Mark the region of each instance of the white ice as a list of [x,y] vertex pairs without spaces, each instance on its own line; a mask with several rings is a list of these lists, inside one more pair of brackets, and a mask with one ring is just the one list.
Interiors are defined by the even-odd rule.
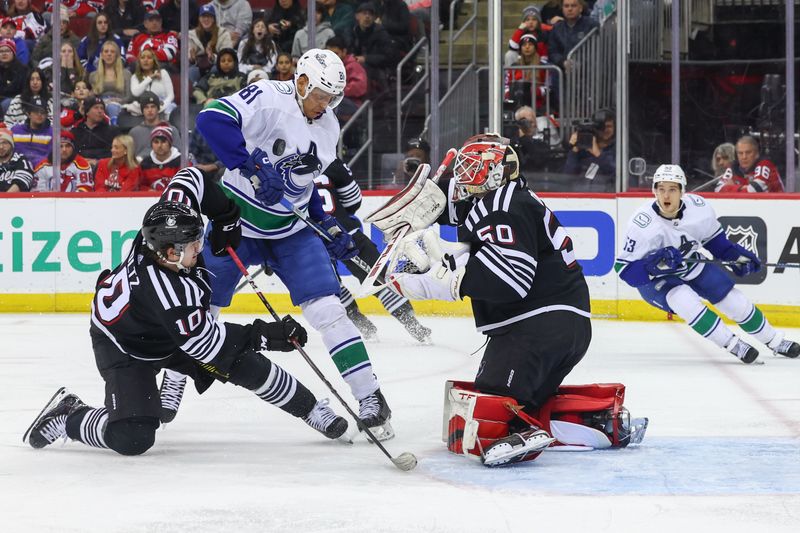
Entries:
[[[216,384],[201,397],[189,390],[176,420],[157,432],[155,447],[141,457],[125,457],[72,442],[35,450],[20,442],[23,432],[53,392],[63,384],[93,406],[102,404],[103,387],[91,354],[87,315],[0,315],[0,447],[0,532],[285,532],[489,532],[654,531],[800,532],[800,361],[776,357],[760,346],[765,366],[748,366],[694,334],[685,324],[594,321],[594,338],[589,352],[565,383],[622,382],[627,386],[626,404],[633,416],[649,416],[652,423],[641,447],[590,453],[545,452],[534,462],[512,468],[489,470],[474,461],[448,453],[441,439],[443,385],[446,379],[471,380],[478,365],[482,340],[469,318],[422,318],[434,331],[434,346],[418,346],[391,317],[375,317],[381,340],[367,346],[391,408],[397,437],[385,443],[391,453],[413,452],[420,465],[408,474],[395,468],[374,446],[361,439],[351,446],[328,441],[302,423],[235,386]],[[331,396],[298,354],[276,354],[273,360],[294,373],[320,397]],[[356,406],[316,335],[306,348],[337,389]],[[800,330],[789,330],[789,336],[800,340]],[[249,317],[227,317],[244,323]]]

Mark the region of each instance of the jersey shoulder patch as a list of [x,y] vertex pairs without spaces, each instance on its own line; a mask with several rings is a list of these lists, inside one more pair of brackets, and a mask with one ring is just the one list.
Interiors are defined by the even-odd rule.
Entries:
[[697,207],[703,207],[707,205],[705,199],[700,196],[692,194],[685,194],[683,198],[686,201]]
[[284,81],[277,81],[271,80],[267,82],[277,93],[283,94],[290,95],[294,93],[294,86],[292,83]]
[[641,210],[634,214],[631,220],[632,224],[639,227],[643,229],[647,227],[652,223],[654,215],[647,212],[643,210]]

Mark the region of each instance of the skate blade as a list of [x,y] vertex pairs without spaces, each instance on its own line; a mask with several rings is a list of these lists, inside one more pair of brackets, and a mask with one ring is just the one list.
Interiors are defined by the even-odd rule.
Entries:
[[68,393],[66,387],[60,387],[38,414],[33,421],[24,434],[22,441],[27,444],[31,432],[35,425],[39,422],[43,415],[45,413],[57,405]]
[[347,445],[354,445],[354,438],[358,433],[357,429],[354,431],[347,431],[340,436],[335,439],[339,443]]
[[[381,425],[368,428],[377,441],[384,441],[389,440],[395,437],[394,431],[389,421],[388,421]],[[372,442],[370,438],[364,431],[359,432],[370,442]]]

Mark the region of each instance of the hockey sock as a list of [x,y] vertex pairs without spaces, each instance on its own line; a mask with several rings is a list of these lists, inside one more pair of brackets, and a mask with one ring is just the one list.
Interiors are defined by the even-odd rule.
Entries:
[[407,299],[388,289],[389,288],[384,288],[375,295],[381,302],[383,306],[390,314],[394,314],[402,305],[409,301]]
[[698,295],[688,285],[681,285],[674,288],[667,294],[666,299],[671,309],[688,323],[695,331],[722,348],[726,347],[734,336],[733,332],[728,328],[716,314],[703,304]]
[[258,397],[296,417],[306,416],[313,408],[316,402],[314,395],[301,383],[290,374],[272,361],[268,376],[262,385],[253,391]]
[[87,407],[73,412],[67,417],[66,429],[68,437],[93,447],[100,448],[108,448],[104,438],[104,434],[108,419],[107,408],[93,408]]
[[762,343],[767,344],[775,338],[777,332],[767,320],[762,312],[739,290],[734,287],[726,296],[723,300],[716,304],[719,309],[732,319],[736,321],[743,330],[754,337]]
[[301,304],[304,316],[315,330],[320,332],[323,341],[343,379],[348,383],[355,398],[359,400],[371,394],[379,388],[366,348],[358,330],[351,320],[347,316],[346,311],[337,297],[333,296],[325,296]]
[[340,292],[339,297],[340,301],[345,308],[349,307],[350,305],[355,303],[355,300],[351,292],[342,284],[340,286]]

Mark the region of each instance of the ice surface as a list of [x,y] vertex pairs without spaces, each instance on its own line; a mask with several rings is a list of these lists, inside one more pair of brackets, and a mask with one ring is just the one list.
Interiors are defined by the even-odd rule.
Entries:
[[[20,441],[31,419],[59,386],[66,385],[90,405],[102,403],[103,387],[91,354],[87,315],[0,315],[0,447],[0,532],[92,532],[96,531],[167,532],[443,532],[698,531],[799,532],[800,524],[800,361],[776,357],[762,348],[763,366],[746,366],[680,324],[594,321],[594,341],[585,359],[567,379],[566,383],[621,382],[627,385],[626,405],[634,416],[649,416],[651,421],[644,443],[639,448],[583,453],[544,452],[535,463],[492,471],[447,451],[440,439],[444,380],[473,378],[484,338],[475,332],[471,319],[422,318],[433,330],[434,346],[420,346],[390,317],[375,317],[381,341],[367,344],[382,388],[392,408],[396,438],[385,443],[391,453],[413,452],[420,465],[408,474],[397,469],[374,447],[361,438],[352,446],[326,440],[302,423],[235,386],[216,384],[202,397],[188,390],[176,420],[157,433],[156,445],[144,456],[132,458],[70,442],[35,451]],[[320,397],[330,396],[298,354],[275,354],[273,359],[300,379]],[[314,333],[307,349],[340,392],[357,407]],[[800,339],[800,330],[789,330],[789,338]],[[227,319],[245,322],[249,317],[235,316]]]

